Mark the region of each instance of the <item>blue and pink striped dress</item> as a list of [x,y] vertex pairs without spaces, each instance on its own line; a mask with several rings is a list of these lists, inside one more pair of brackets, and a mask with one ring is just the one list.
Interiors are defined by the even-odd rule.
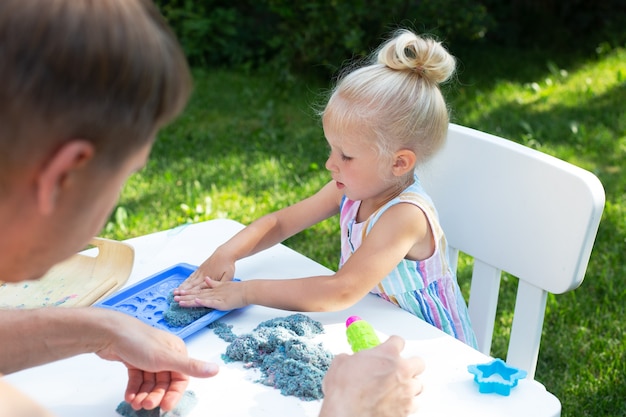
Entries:
[[393,303],[447,333],[473,347],[478,346],[471,326],[467,307],[448,259],[448,249],[446,239],[438,220],[438,216],[432,201],[422,188],[416,175],[413,184],[370,216],[366,221],[357,224],[356,219],[361,202],[349,200],[344,195],[340,210],[341,238],[341,251],[340,268],[359,247],[380,216],[391,206],[402,203],[414,204],[425,213],[435,238],[436,246],[432,257],[422,261],[403,259],[392,272],[383,279],[371,292]]

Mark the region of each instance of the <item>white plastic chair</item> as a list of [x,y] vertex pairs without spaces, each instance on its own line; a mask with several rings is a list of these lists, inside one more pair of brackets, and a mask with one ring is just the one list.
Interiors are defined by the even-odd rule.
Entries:
[[481,352],[490,354],[502,270],[519,279],[506,363],[527,371],[529,377],[534,378],[548,293],[560,294],[577,288],[583,281],[604,206],[605,196],[602,184],[592,173],[556,158],[505,139],[451,123],[445,147],[417,172],[423,185],[433,199],[451,250],[450,256],[455,269],[459,251],[474,258],[469,304],[469,312]]

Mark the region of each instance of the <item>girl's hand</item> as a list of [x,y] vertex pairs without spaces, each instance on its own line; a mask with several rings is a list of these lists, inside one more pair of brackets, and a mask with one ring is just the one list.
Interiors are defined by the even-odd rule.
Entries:
[[179,289],[175,291],[174,301],[178,302],[181,307],[206,307],[224,311],[244,307],[248,305],[245,295],[245,282],[234,282],[229,280],[217,281],[207,277],[205,278],[201,287],[197,287],[190,290],[183,290]]
[[192,291],[200,289],[206,289],[207,287],[205,281],[206,277],[216,281],[229,281],[233,279],[235,271],[235,261],[218,250],[206,260],[174,291],[174,295],[179,295],[181,291]]

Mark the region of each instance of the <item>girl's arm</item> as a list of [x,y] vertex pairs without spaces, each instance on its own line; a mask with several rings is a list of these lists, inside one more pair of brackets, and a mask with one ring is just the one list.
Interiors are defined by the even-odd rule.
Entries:
[[229,253],[237,260],[250,256],[283,241],[301,231],[338,213],[341,198],[341,194],[333,182],[329,182],[315,194],[295,204],[264,216],[255,221],[216,250]]
[[344,309],[356,303],[386,276],[405,257],[424,259],[430,256],[434,250],[434,242],[431,230],[425,215],[419,208],[411,204],[398,204],[385,212],[372,229],[360,247],[348,260],[338,272],[332,275],[283,280],[253,280],[238,282],[219,282],[207,279],[205,289],[181,293],[176,299],[183,306],[204,306],[224,310],[241,307],[252,304],[295,311],[334,311]]
[[231,280],[234,275],[234,265],[237,260],[250,256],[274,245],[313,225],[338,213],[342,195],[333,182],[329,182],[315,194],[293,205],[259,218],[216,249],[214,253],[206,260],[200,266],[174,293],[178,293],[182,290],[190,290],[194,288],[204,288],[204,278],[209,277],[215,280]]

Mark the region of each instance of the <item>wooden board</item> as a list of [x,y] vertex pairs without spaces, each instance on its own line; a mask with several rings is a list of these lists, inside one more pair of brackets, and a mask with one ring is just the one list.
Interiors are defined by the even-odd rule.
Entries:
[[77,254],[50,269],[46,275],[39,280],[16,283],[1,283],[0,288],[0,308],[33,308],[57,306],[70,307],[89,306],[111,294],[125,284],[131,272],[134,259],[134,249],[126,243],[102,238],[95,238],[89,243],[96,247]]

